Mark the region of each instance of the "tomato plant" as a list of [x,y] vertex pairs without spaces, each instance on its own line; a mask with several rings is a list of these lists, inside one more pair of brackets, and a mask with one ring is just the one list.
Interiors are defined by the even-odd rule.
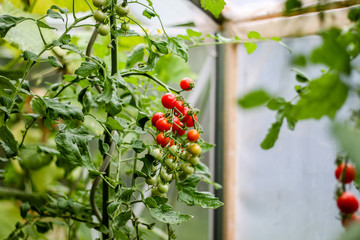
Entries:
[[[165,224],[169,239],[175,239],[175,233],[171,226],[191,220],[191,215],[174,211],[168,202],[168,191],[173,187],[179,201],[191,206],[195,204],[205,208],[218,208],[224,204],[211,193],[196,190],[200,180],[215,185],[209,178],[210,172],[202,162],[201,147],[212,148],[199,135],[203,130],[196,116],[200,116],[200,111],[192,106],[183,95],[183,90],[169,86],[153,71],[160,59],[172,56],[185,63],[188,59],[188,44],[199,44],[201,40],[186,42],[183,36],[169,36],[162,27],[164,34],[153,36],[131,15],[130,10],[133,6],[145,10],[142,15],[162,21],[150,0],[146,4],[136,1],[92,0],[95,10],[91,4],[86,4],[89,10],[80,16],[75,10],[78,3],[72,0],[72,12],[61,6],[54,5],[41,16],[28,14],[23,16],[0,15],[0,36],[5,39],[10,29],[16,29],[25,21],[33,23],[41,41],[39,51],[21,50],[21,55],[14,59],[23,67],[20,75],[0,75],[0,156],[2,165],[6,170],[6,188],[0,187],[0,194],[5,193],[18,200],[20,213],[23,220],[16,224],[7,239],[35,239],[56,229],[67,229],[68,239],[78,239],[80,230],[85,228],[99,231],[104,239],[141,239],[157,225]],[[45,63],[59,74],[60,81],[40,84],[46,89],[39,89],[28,81],[39,63]],[[51,180],[51,184],[35,182],[36,171],[45,172]],[[76,29],[90,27],[94,31],[88,40],[77,34]],[[149,214],[150,220],[143,220],[133,209],[140,204]],[[198,132],[197,142],[194,146],[184,135],[187,131]],[[48,25],[46,17],[64,23],[63,30]],[[130,42],[130,53],[118,48],[121,42]],[[136,25],[141,32],[131,29],[129,23]],[[11,131],[21,126],[21,131]],[[44,33],[52,33],[50,38]]]
[[[356,170],[354,166],[352,164],[348,163],[345,165],[346,164],[341,163],[336,169],[335,172],[335,176],[339,181],[343,181],[345,183],[349,183],[353,181],[355,179],[356,175]],[[346,166],[346,169],[345,167]]]
[[194,86],[194,81],[192,79],[188,78],[184,78],[180,81],[180,85],[181,89],[188,91],[190,91]]

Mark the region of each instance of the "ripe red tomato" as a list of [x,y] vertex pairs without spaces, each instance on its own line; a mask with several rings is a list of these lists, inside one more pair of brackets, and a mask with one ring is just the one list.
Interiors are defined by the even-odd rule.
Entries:
[[156,122],[161,118],[163,118],[165,114],[161,112],[158,112],[154,114],[151,120],[153,126],[156,126]]
[[185,130],[178,128],[180,129],[176,129],[178,130],[176,131],[178,135],[178,136],[182,136],[187,132]]
[[156,128],[161,132],[167,131],[170,130],[171,126],[171,125],[167,120],[166,118],[160,118],[156,123]]
[[186,117],[188,113],[188,111],[191,110],[187,107],[183,107],[182,111],[180,112]]
[[167,94],[164,94],[161,100],[164,107],[168,109],[171,109],[175,107],[176,101],[177,103],[176,96],[174,94],[170,93],[165,93]]
[[[192,119],[192,116],[188,115],[186,115],[183,120],[183,123],[187,125],[189,127],[193,127],[195,123],[196,120],[197,122],[197,116],[195,115],[194,114]],[[194,117],[194,121],[193,119]]]
[[194,142],[198,140],[200,136],[198,131],[195,129],[193,129],[189,131],[187,135],[187,137],[190,142]]
[[360,223],[360,216],[358,215],[352,214],[354,215],[352,215],[349,217],[342,219],[341,224],[342,222],[343,227],[347,228],[348,227],[349,227],[355,223]]
[[[169,142],[169,137],[165,137],[163,133],[159,133],[156,138],[156,142],[163,147],[163,148],[167,146]],[[170,145],[171,146],[173,145],[173,141],[171,138]]]
[[176,115],[180,114],[177,112],[180,111],[178,112],[182,112],[184,107],[183,106],[183,101],[179,100],[181,101],[176,101],[174,108],[175,108],[179,111],[176,111],[175,112]]
[[341,212],[344,213],[348,214],[352,214],[357,211],[358,207],[359,207],[359,203],[356,197],[350,192],[345,192],[341,194],[337,200],[337,205]]
[[188,78],[184,78],[180,81],[180,85],[181,89],[188,91],[189,91],[194,87],[194,83],[192,79]]
[[173,122],[174,122],[172,126],[172,128],[173,132],[177,131],[182,125],[183,127],[183,124],[177,116],[174,116]]
[[342,164],[338,166],[335,172],[336,179],[337,179],[340,181],[342,181],[343,177],[342,176],[340,180],[340,177],[342,173],[345,174],[344,183],[348,183],[352,182],[355,178],[356,176],[356,172],[355,168],[352,164],[348,163],[346,165],[346,172],[344,172],[345,165],[343,162]]

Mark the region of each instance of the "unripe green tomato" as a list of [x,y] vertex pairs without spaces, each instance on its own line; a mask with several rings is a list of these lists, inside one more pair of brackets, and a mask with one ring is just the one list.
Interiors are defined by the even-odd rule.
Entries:
[[105,20],[107,16],[106,13],[102,12],[102,10],[101,9],[97,9],[94,13],[94,15],[93,16],[96,21],[101,23]]
[[160,149],[157,148],[152,151],[152,156],[157,160],[161,160],[163,156],[163,155]]
[[92,1],[94,6],[98,8],[99,8],[105,5],[106,1],[107,0],[94,0]]
[[157,176],[153,176],[155,177],[147,178],[146,178],[145,182],[149,185],[155,185],[158,181],[158,180]]
[[186,151],[183,151],[180,156],[180,158],[186,161],[188,160],[190,154]]
[[189,175],[190,175],[194,172],[194,168],[192,167],[190,163],[184,163],[186,164],[182,164],[181,167],[180,167],[184,174]]
[[159,193],[164,193],[168,192],[169,188],[169,185],[168,184],[158,183],[157,190]]
[[172,146],[168,149],[174,154],[176,154],[178,150],[178,147],[175,145]]
[[101,24],[100,24],[98,28],[98,31],[100,35],[104,36],[108,35],[110,31],[110,27],[109,25]]
[[126,32],[130,30],[130,24],[125,22],[124,21],[121,25],[121,29]]
[[172,170],[175,170],[177,168],[177,164],[178,163],[174,162],[172,158],[167,158],[165,161],[166,165]]
[[190,163],[194,166],[196,166],[199,162],[200,161],[199,157],[196,157],[195,156],[191,157],[188,161]]
[[180,181],[182,181],[188,178],[189,175],[188,175],[183,172],[178,172],[180,173],[178,177]]
[[199,156],[201,153],[201,148],[198,144],[194,143],[190,144],[187,148],[187,151],[191,154],[195,156]]
[[154,187],[151,191],[151,195],[154,196],[160,196],[161,194],[162,193],[158,192],[159,191],[155,188]]
[[165,182],[169,182],[172,178],[172,174],[168,174],[165,169],[162,169],[160,173],[160,176],[164,183]]
[[116,7],[116,12],[118,15],[118,16],[122,17],[127,16],[129,12],[129,8],[128,5],[124,6],[121,5],[123,4],[118,4]]

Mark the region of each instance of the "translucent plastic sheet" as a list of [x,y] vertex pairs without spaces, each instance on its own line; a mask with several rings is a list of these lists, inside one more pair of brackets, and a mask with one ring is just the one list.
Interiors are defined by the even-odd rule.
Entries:
[[[336,239],[343,229],[338,218],[338,211],[334,197],[334,190],[336,182],[334,176],[335,167],[334,162],[337,150],[336,145],[329,130],[330,122],[326,117],[319,121],[311,120],[298,122],[294,131],[288,130],[285,121],[281,130],[278,140],[273,148],[269,150],[262,150],[260,144],[275,118],[275,113],[263,107],[252,110],[238,109],[238,179],[237,240],[329,240]],[[275,42],[260,43],[257,50],[249,56],[243,47],[239,48],[238,56],[239,60],[239,75],[238,86],[239,96],[254,89],[262,87],[274,94],[285,96],[286,100],[292,99],[296,94],[293,88],[296,84],[295,75],[290,66],[291,56],[287,50]],[[294,51],[294,55],[301,53],[309,53],[321,40],[317,37],[305,37],[307,38],[290,39],[284,42]],[[320,66],[302,69],[311,78],[320,75]]]

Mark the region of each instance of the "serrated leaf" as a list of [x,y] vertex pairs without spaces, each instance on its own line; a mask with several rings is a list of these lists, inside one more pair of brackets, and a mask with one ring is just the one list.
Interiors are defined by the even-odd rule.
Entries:
[[120,28],[121,29],[118,29],[117,33],[119,37],[127,37],[140,36],[140,34],[133,30],[131,30],[125,31]]
[[201,5],[205,10],[209,10],[214,16],[218,18],[223,9],[226,4],[224,0],[201,0]]
[[188,47],[185,43],[183,39],[178,37],[172,37],[168,39],[168,46],[171,52],[185,60],[187,63],[188,59]]
[[92,73],[96,72],[99,68],[99,66],[93,62],[82,62],[79,68],[75,70],[75,74],[80,75],[78,76],[86,77],[90,75]]
[[133,139],[131,142],[131,146],[133,150],[137,153],[141,153],[142,152],[146,149],[146,145],[143,143],[144,142],[138,139]]
[[213,144],[212,144],[205,142],[201,142],[200,145],[202,154],[203,153],[207,152],[209,151],[216,146]]
[[70,11],[66,8],[60,8],[60,7],[56,5],[53,5],[49,8],[54,9],[60,10],[59,11],[60,13],[65,14],[69,12]]
[[83,166],[95,170],[95,168],[91,160],[88,147],[88,142],[94,137],[91,135],[89,135],[85,128],[79,127],[75,129],[66,129],[61,128],[55,139],[56,144],[60,154],[58,157],[59,164],[66,167]]
[[181,214],[180,212],[170,211],[163,211],[162,209],[156,208],[151,208],[149,211],[151,216],[155,219],[161,222],[171,224],[179,224],[187,221],[194,217],[193,216],[185,214]]
[[255,90],[247,94],[238,100],[238,103],[241,107],[246,108],[251,108],[260,106],[266,103],[266,102],[271,99],[270,94],[263,90]]
[[284,111],[278,111],[277,113],[276,120],[272,125],[268,131],[268,132],[264,140],[262,141],[261,146],[264,149],[269,149],[273,147],[275,143],[278,138],[279,133],[283,122],[284,116]]
[[43,152],[39,152],[37,147],[29,147],[27,148],[22,148],[20,152],[20,156],[21,160],[19,161],[21,166],[25,169],[28,170],[37,170],[41,168],[50,164],[53,158],[53,155]]
[[23,17],[18,17],[7,15],[0,15],[0,37],[3,38],[5,37],[7,33],[11,28],[16,26],[18,24],[25,20],[25,18]]
[[197,205],[203,208],[210,208],[215,209],[222,206],[223,204],[219,199],[212,194],[208,192],[200,192],[196,190],[196,187],[201,178],[202,177],[191,175],[188,179],[184,181],[177,184],[177,187],[179,191],[178,196],[178,200],[183,202],[190,206]]
[[249,54],[253,53],[256,49],[257,48],[257,44],[255,43],[249,42],[245,42],[244,44],[244,48],[245,47],[248,54]]
[[140,68],[135,68],[135,70],[143,72],[153,71],[160,57],[159,54],[152,52],[154,51],[149,51],[149,55],[147,61],[145,65],[138,67]]
[[348,91],[348,86],[342,82],[337,74],[323,74],[320,78],[310,81],[307,89],[304,93],[300,95],[300,100],[296,104],[294,108],[294,117],[297,119],[307,119],[312,118],[319,119],[324,116],[334,117],[337,112],[342,106],[347,99]]
[[105,105],[105,110],[110,114],[113,116],[119,113],[122,109],[122,101],[120,97],[119,96],[117,89],[117,85],[114,81],[115,78],[111,78],[107,77],[104,84],[104,89],[102,93],[98,96],[96,100],[97,102]]
[[36,98],[33,98],[30,104],[33,111],[37,114],[44,117],[48,117],[50,119],[55,120],[59,120],[59,118],[61,118],[65,120],[68,120],[75,119],[83,121],[84,120],[84,116],[82,112],[79,108],[73,106],[68,103],[64,103],[59,101],[59,99],[57,99],[34,97]]
[[150,208],[157,208],[159,207],[157,203],[154,199],[155,198],[149,197],[147,197],[144,201],[145,204]]
[[145,51],[145,46],[142,42],[140,45],[139,43],[127,57],[126,61],[126,65],[125,67],[126,69],[130,69],[132,67],[138,62],[144,61],[143,60]]
[[106,123],[105,121],[105,125],[110,129],[108,130],[116,130],[123,131],[128,125],[124,119],[118,118],[108,117]]
[[63,66],[57,58],[53,56],[49,56],[48,59],[49,64],[53,66],[54,67],[60,67],[62,68]]

